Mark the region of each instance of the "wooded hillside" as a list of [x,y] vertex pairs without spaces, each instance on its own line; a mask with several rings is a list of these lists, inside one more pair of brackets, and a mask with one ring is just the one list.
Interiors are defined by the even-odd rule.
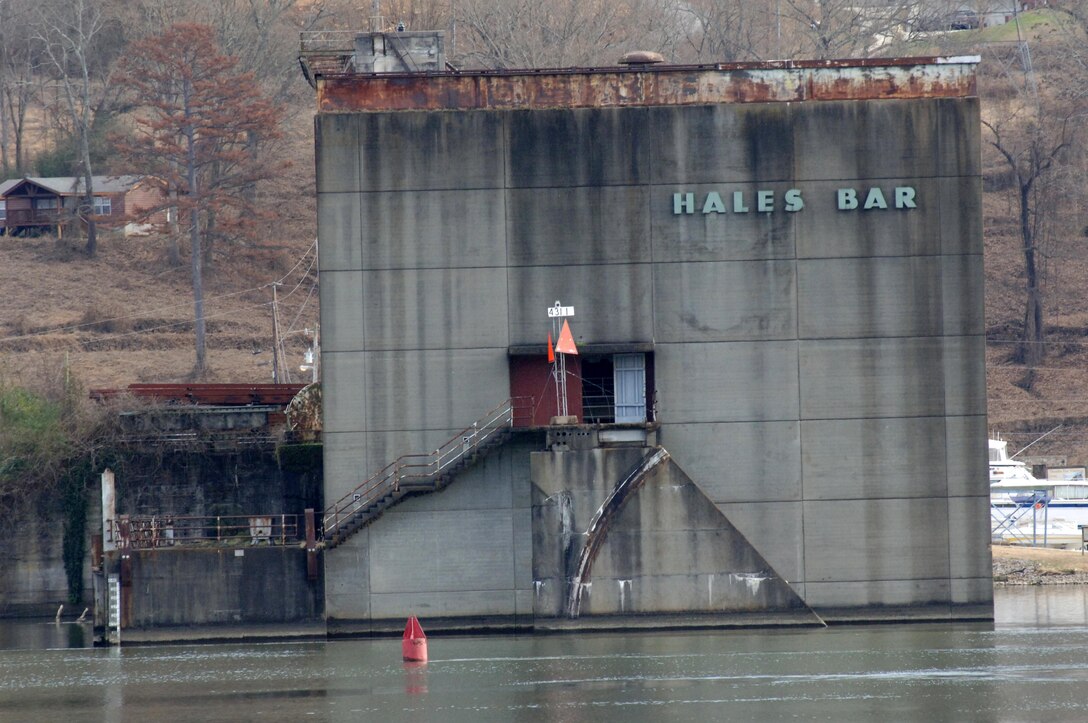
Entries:
[[[544,0],[374,0],[367,9],[345,0],[0,0],[0,178],[156,173],[165,178],[162,198],[184,218],[150,236],[126,238],[108,229],[79,237],[0,237],[0,381],[21,382],[64,363],[89,386],[119,386],[142,381],[271,381],[274,283],[286,365],[295,378],[317,319],[312,138],[313,95],[297,66],[300,31],[390,29],[402,21],[409,30],[445,30],[448,60],[455,66],[497,68],[613,65],[625,51],[656,50],[672,63],[973,53],[981,56],[990,424],[1018,447],[1062,424],[1037,450],[1088,462],[1088,371],[1088,294],[1088,220],[1083,217],[1085,182],[1088,0],[1058,1],[1020,15],[1014,23],[984,27],[1012,2],[974,2],[974,16],[955,12],[965,3],[835,0]],[[268,107],[261,124],[216,134],[184,114],[183,53],[176,52],[177,87],[159,74],[168,58],[154,56],[180,27],[205,27],[220,89],[245,86],[250,107]],[[194,343],[199,315],[204,320],[207,350],[203,366]],[[186,171],[187,138],[193,151],[192,175]],[[87,204],[75,212],[95,222]],[[202,312],[195,310],[194,289],[200,293]]]

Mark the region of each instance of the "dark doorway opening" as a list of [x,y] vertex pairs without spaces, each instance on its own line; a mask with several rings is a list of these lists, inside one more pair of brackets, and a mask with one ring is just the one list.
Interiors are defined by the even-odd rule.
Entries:
[[615,422],[615,403],[614,368],[612,355],[605,356],[583,357],[581,363],[583,416],[586,424],[610,424]]

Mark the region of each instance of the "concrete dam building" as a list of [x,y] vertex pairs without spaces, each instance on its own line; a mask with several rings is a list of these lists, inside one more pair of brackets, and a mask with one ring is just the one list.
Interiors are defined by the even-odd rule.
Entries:
[[[334,64],[315,52],[303,61],[317,92],[316,136],[324,390],[326,611],[330,634],[393,630],[413,613],[430,629],[786,624],[903,619],[992,619],[986,439],[979,112],[974,57],[678,66],[635,64],[598,69],[480,72],[443,70],[440,34],[363,34]],[[565,355],[568,408],[562,416],[548,347],[567,320],[579,354]]]

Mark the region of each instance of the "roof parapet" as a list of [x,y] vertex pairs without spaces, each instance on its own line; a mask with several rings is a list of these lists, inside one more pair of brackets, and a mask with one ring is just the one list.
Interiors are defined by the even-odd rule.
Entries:
[[513,109],[682,105],[728,103],[963,97],[977,96],[976,66],[979,56],[798,60],[702,65],[646,65],[556,69],[443,71],[404,73],[327,72],[314,75],[319,112],[368,112],[405,110]]

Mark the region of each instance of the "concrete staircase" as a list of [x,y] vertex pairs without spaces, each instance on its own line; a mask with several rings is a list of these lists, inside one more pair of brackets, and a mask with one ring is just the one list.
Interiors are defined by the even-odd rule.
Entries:
[[496,407],[431,453],[404,455],[377,472],[324,511],[322,521],[325,549],[338,546],[408,495],[431,493],[444,488],[460,473],[506,442],[514,434],[515,426],[527,426],[533,418],[532,399],[511,398]]

